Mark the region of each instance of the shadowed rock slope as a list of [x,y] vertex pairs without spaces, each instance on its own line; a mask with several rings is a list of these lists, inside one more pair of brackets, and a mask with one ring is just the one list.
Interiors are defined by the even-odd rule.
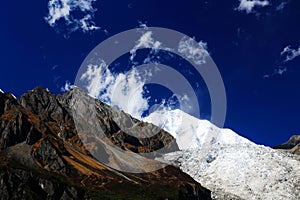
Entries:
[[[134,153],[153,153],[150,157],[160,156],[156,151],[164,146],[164,151],[171,152],[178,149],[173,137],[166,132],[151,124],[138,121],[125,113],[118,111],[99,101],[92,98],[76,87],[68,93],[57,95],[52,94],[47,90],[38,87],[26,93],[16,100],[10,93],[0,93],[0,199],[167,199],[210,199],[210,191],[204,188],[189,176],[173,166],[164,166],[160,169],[151,172],[143,165],[144,157],[138,156],[135,160]],[[81,115],[72,110],[72,106],[80,106],[79,109],[85,118],[89,118],[93,115],[97,116],[88,124],[75,124],[74,115]],[[106,137],[97,141],[96,136],[88,134],[85,129],[96,124],[101,127]],[[124,163],[128,170],[138,166],[143,173],[132,173],[115,170],[121,167],[120,163]],[[137,137],[127,134],[128,131],[133,132],[150,134],[150,130],[154,130],[156,134],[148,138]],[[135,152],[130,154],[121,153],[106,145],[107,141],[117,146],[124,152]],[[106,158],[105,162],[100,162],[93,156],[98,151],[102,152],[102,157]],[[124,127],[120,121],[124,120],[136,129]],[[82,142],[79,132],[85,136],[86,142]]]
[[291,136],[289,140],[286,142],[282,144],[274,146],[273,148],[276,149],[281,149],[287,151],[287,152],[295,154],[300,155],[300,135],[295,135]]

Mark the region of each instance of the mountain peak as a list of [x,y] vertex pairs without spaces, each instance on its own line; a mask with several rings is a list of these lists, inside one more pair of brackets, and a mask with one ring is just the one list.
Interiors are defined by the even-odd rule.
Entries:
[[147,117],[144,120],[152,123],[164,129],[169,132],[175,137],[178,144],[181,150],[195,148],[200,148],[214,144],[229,144],[252,143],[247,139],[240,136],[232,130],[219,128],[207,120],[202,120],[188,114],[178,109],[174,110],[164,110],[156,111],[152,113]]

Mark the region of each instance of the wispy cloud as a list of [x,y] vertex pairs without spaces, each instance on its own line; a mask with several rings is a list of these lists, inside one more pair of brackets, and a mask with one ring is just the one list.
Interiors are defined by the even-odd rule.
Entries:
[[276,8],[277,11],[283,10],[286,6],[288,4],[288,0],[287,2],[281,2]]
[[276,67],[271,74],[266,74],[262,77],[265,78],[269,78],[276,75],[282,75],[288,71],[288,66],[282,66],[287,64],[287,62],[289,62],[293,60],[297,57],[300,56],[300,45],[298,48],[294,49],[289,45],[290,46],[287,46],[282,50],[280,54],[281,58],[280,57],[280,62],[278,62],[282,65]]
[[[155,63],[159,63],[160,57],[158,55],[160,51],[160,50],[169,51],[170,51],[170,48],[164,47],[162,43],[163,42],[161,42],[153,37],[153,32],[148,30],[147,22],[143,22],[139,21],[138,20],[139,28],[142,28],[141,32],[140,30],[141,35],[139,39],[135,42],[135,44],[131,50],[130,51],[131,57],[130,55],[130,60],[134,63],[136,62],[133,62],[136,55],[137,50],[139,49],[143,49],[145,48],[150,49],[150,51],[147,57],[144,59],[143,64]],[[169,56],[172,57],[172,54],[170,53],[165,53]]]
[[292,49],[290,45],[288,46],[286,46],[281,53],[281,56],[284,56],[285,58],[283,62],[287,62],[292,60],[299,56],[300,56],[300,47],[299,45],[298,49]]
[[62,86],[60,90],[63,92],[66,92],[71,90],[73,86],[68,80],[66,81],[64,86]]
[[[160,48],[161,48],[161,42],[157,41],[152,37],[153,33],[152,31],[146,31],[146,32],[142,34],[142,35],[136,43],[134,47],[130,50],[130,54],[131,54],[130,60],[133,60],[136,54],[136,51],[141,48],[151,48],[152,50],[156,50]],[[148,27],[143,24],[143,28],[146,30],[147,28]]]
[[97,0],[50,0],[48,3],[48,16],[45,17],[46,22],[52,27],[55,27],[58,23],[58,22],[63,20],[65,24],[71,32],[78,30],[82,30],[84,32],[88,32],[88,31],[100,29],[100,27],[96,26],[93,20],[93,16],[97,9],[93,8],[93,3]]
[[268,78],[278,75],[282,75],[287,72],[287,67],[279,66],[275,68],[271,74],[266,74],[262,77],[264,78]]
[[239,5],[236,9],[240,11],[244,11],[248,14],[252,12],[253,12],[254,8],[257,7],[264,7],[270,5],[270,2],[267,0],[240,0],[240,4]]

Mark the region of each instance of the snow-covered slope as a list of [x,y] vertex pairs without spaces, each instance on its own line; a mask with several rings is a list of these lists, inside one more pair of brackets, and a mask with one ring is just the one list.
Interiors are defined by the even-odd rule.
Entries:
[[208,121],[195,118],[179,110],[173,110],[171,111],[155,111],[143,120],[153,123],[163,128],[169,132],[175,137],[179,147],[182,151],[172,153],[164,155],[163,160],[177,165],[185,172],[191,176],[205,187],[213,191],[213,199],[245,199],[249,200],[254,199],[268,200],[279,199],[300,200],[300,164],[299,157],[283,153],[261,145],[257,145],[242,137],[231,130],[227,129],[221,129],[215,126]]
[[250,141],[240,136],[231,130],[229,129],[222,129],[217,127],[208,121],[206,120],[200,120],[182,111],[177,109],[178,110],[166,110],[156,111],[152,113],[147,117],[143,119],[143,120],[154,124],[164,129],[173,135],[176,139],[177,144],[181,150],[185,149],[194,148],[200,148],[204,147],[208,145],[217,144],[230,144],[251,143]]
[[[13,98],[17,99],[15,95],[11,93],[9,94],[11,94]],[[4,93],[5,92],[1,89],[0,88],[0,93]]]
[[231,145],[225,144],[222,145],[214,144],[212,146],[204,148],[191,150],[191,149],[165,155],[164,159],[177,164],[185,172],[192,176],[194,179],[213,192],[214,199],[232,199],[232,196],[225,194],[233,194],[241,199],[254,200],[287,200],[300,200],[300,163],[299,158],[272,149],[267,147],[250,144],[235,144]]

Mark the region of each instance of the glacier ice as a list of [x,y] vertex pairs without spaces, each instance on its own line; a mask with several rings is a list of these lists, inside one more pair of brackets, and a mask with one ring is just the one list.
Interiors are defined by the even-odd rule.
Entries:
[[222,129],[215,126],[206,120],[200,120],[189,115],[179,110],[168,111],[156,111],[150,114],[145,120],[153,123],[169,131],[175,138],[181,151],[170,153],[163,156],[164,161],[176,165],[205,187],[211,190],[213,199],[259,199],[268,200],[279,199],[300,200],[300,158],[294,155],[288,154],[262,145],[258,145],[240,136],[230,129]]

